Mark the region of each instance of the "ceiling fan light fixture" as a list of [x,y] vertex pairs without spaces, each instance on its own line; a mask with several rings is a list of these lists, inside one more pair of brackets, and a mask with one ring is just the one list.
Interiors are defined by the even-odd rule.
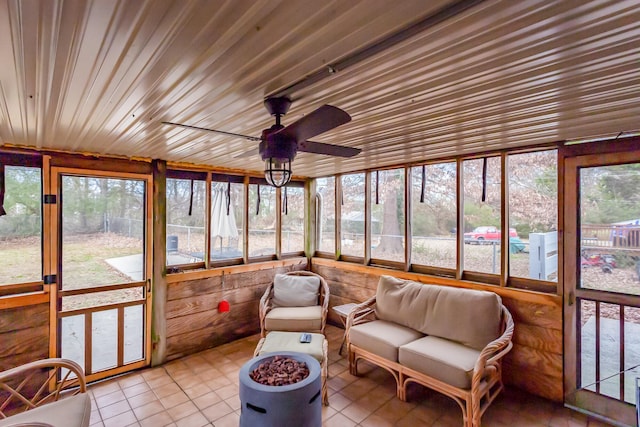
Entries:
[[275,187],[284,187],[290,180],[292,175],[291,164],[291,159],[287,158],[277,158],[272,157],[265,159],[265,180],[271,185]]

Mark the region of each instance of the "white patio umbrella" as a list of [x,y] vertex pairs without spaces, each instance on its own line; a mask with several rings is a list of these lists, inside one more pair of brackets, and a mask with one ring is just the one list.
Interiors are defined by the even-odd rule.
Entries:
[[220,248],[222,251],[222,243],[225,238],[237,238],[238,234],[233,207],[233,204],[229,203],[227,208],[228,199],[227,190],[228,186],[224,183],[217,183],[214,188],[212,196],[211,236],[216,237],[220,237]]

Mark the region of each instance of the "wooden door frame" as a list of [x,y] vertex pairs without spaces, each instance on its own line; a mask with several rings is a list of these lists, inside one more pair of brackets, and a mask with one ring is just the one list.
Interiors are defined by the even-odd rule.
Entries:
[[[577,374],[578,361],[577,356],[577,298],[579,297],[578,280],[579,257],[577,251],[579,244],[579,193],[580,189],[579,168],[606,166],[640,162],[640,150],[636,149],[640,138],[632,138],[634,143],[606,143],[564,148],[562,157],[563,183],[563,205],[561,210],[563,222],[563,267],[564,351],[564,396],[565,404],[573,409],[601,418],[609,422],[616,421],[606,417],[606,414],[618,414],[623,425],[634,425],[636,414],[634,408],[625,403],[586,391],[577,390],[578,379]],[[616,299],[623,301],[624,295],[616,295]]]
[[[45,243],[46,247],[44,266],[45,274],[59,274],[62,261],[60,257],[62,246],[61,236],[62,214],[59,201],[62,188],[61,176],[65,175],[103,178],[139,180],[145,183],[144,207],[145,205],[144,224],[145,233],[143,250],[145,265],[145,276],[142,280],[146,282],[144,323],[143,328],[145,335],[143,343],[144,358],[139,361],[92,374],[87,374],[87,381],[92,381],[123,373],[132,370],[148,366],[151,362],[152,285],[153,269],[153,202],[152,198],[153,188],[153,176],[150,174],[99,170],[59,166],[51,166],[46,161],[46,178],[43,186],[45,190],[45,195],[56,195],[56,203],[44,205],[45,217],[50,229],[49,240]],[[58,284],[50,285],[50,330],[49,351],[50,357],[61,357],[58,353],[60,338],[58,332],[59,320],[58,313],[59,309]]]

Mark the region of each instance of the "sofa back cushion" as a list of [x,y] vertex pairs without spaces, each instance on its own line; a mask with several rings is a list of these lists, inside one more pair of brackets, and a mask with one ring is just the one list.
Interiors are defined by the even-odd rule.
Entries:
[[319,277],[313,276],[304,276],[281,274],[276,274],[274,278],[274,288],[273,305],[277,307],[305,307],[318,305],[320,281]]
[[480,350],[500,335],[501,307],[501,300],[499,296],[491,292],[435,285],[428,285],[381,275],[376,294],[376,315],[380,319],[398,323],[426,334],[455,341],[472,348]]

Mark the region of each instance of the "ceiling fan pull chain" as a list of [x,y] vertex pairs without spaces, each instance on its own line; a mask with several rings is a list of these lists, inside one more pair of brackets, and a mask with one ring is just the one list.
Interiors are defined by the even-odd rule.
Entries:
[[482,192],[481,201],[484,202],[486,201],[487,189],[487,169],[488,159],[486,156],[483,160],[482,182]]
[[256,216],[259,215],[260,201],[260,186],[261,185],[257,184],[257,195],[256,212]]
[[192,214],[193,202],[194,184],[194,180],[191,180],[190,183],[190,196],[189,207],[188,216],[191,216]]
[[226,199],[226,213],[228,217],[230,213],[230,203],[231,195],[230,197],[231,187],[231,183],[229,180],[227,184]]
[[424,165],[422,165],[422,175],[421,188],[420,203],[424,203],[425,199],[425,191],[426,171],[426,166]]

